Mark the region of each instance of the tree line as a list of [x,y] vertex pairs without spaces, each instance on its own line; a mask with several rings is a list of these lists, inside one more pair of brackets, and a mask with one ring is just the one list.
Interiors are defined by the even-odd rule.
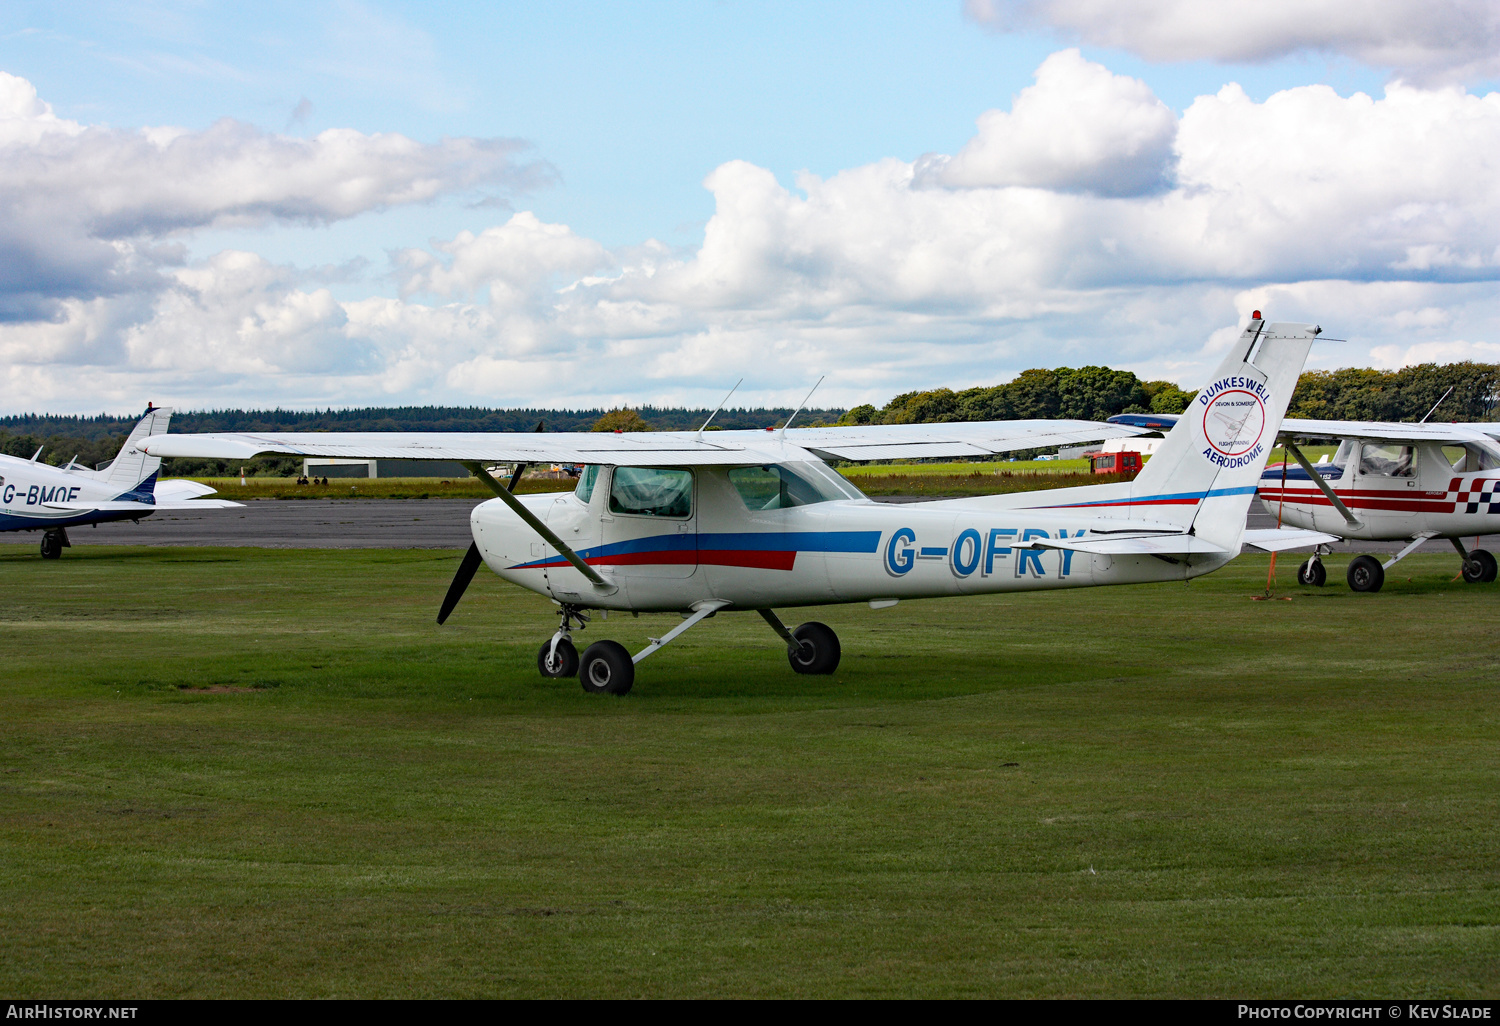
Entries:
[[[947,388],[902,393],[878,410],[872,405],[857,406],[840,417],[837,423],[854,425],[1026,419],[1065,419],[1102,420],[1121,413],[1182,413],[1196,394],[1165,380],[1142,381],[1133,373],[1099,366],[1027,370],[1006,384],[955,391]],[[1435,420],[1478,422],[1495,420],[1500,399],[1500,365],[1464,362],[1451,364],[1424,364],[1391,371],[1360,369],[1303,372],[1289,404],[1288,416],[1318,419],[1416,421],[1429,415]]]
[[[855,425],[1056,418],[1094,420],[1131,412],[1181,413],[1196,393],[1164,380],[1141,381],[1134,373],[1101,366],[1026,370],[1006,384],[955,390],[945,388],[901,393],[878,409],[871,403],[851,409],[815,409],[802,412],[798,423]],[[632,409],[547,410],[470,407],[410,407],[333,410],[217,410],[175,414],[171,429],[186,432],[382,431],[531,431],[541,423],[547,431],[632,430],[697,430],[711,410],[645,406]],[[1415,421],[1431,413],[1431,420],[1488,421],[1496,419],[1500,400],[1500,364],[1465,363],[1416,365],[1396,371],[1354,369],[1302,373],[1287,415],[1317,419]],[[0,417],[0,453],[27,458],[43,446],[42,461],[59,466],[75,458],[89,468],[113,458],[138,417],[25,415]],[[719,412],[713,426],[725,429],[757,429],[782,424],[792,408],[737,408]],[[224,461],[178,460],[168,462],[167,473],[219,477],[239,470]],[[251,468],[261,473],[290,473],[298,460],[263,460]]]

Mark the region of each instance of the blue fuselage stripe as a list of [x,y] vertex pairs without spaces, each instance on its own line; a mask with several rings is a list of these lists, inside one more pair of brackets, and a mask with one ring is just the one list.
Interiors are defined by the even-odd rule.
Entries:
[[[841,531],[837,532],[776,532],[686,533],[645,537],[579,550],[578,555],[586,561],[625,555],[658,552],[709,551],[818,552],[875,553],[882,533],[878,531]],[[553,557],[517,565],[516,569],[537,566],[552,561]]]

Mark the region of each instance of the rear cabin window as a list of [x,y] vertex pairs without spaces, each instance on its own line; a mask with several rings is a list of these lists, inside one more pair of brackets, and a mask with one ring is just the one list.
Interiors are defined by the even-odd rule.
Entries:
[[773,510],[837,500],[861,498],[860,493],[832,472],[809,465],[793,469],[783,464],[731,469],[728,473],[730,481],[748,508],[752,510]]
[[591,502],[594,487],[598,477],[599,465],[586,465],[580,474],[578,483],[575,489],[575,496],[586,505]]
[[686,470],[656,468],[618,467],[613,472],[609,504],[610,512],[618,514],[683,519],[691,516],[693,474]]
[[1448,459],[1454,471],[1460,473],[1467,473],[1500,469],[1500,457],[1481,445],[1470,444],[1466,445],[1443,447],[1443,453]]
[[1360,464],[1360,474],[1377,477],[1400,478],[1410,478],[1415,476],[1416,462],[1416,451],[1414,446],[1366,444],[1363,448]]

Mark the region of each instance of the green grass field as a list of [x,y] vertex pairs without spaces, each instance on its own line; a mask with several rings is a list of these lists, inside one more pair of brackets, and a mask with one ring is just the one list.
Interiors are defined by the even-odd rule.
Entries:
[[[481,574],[446,628],[432,622],[459,553],[76,547],[51,564],[26,545],[2,545],[4,686],[0,688],[0,991],[19,997],[326,996],[1500,996],[1500,707],[1496,671],[1498,587],[1453,584],[1454,558],[1411,556],[1377,596],[1294,587],[1295,560],[1281,560],[1281,602],[1251,602],[1266,580],[1263,556],[1192,583],[802,612],[839,629],[845,660],[833,678],[798,677],[754,614],[720,614],[641,665],[635,692],[618,700],[538,677],[534,653],[554,622],[549,603]],[[614,617],[582,635],[640,645],[675,619]]]

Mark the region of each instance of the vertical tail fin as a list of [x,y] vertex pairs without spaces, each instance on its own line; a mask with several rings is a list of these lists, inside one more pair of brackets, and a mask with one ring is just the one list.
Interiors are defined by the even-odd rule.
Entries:
[[135,443],[149,436],[166,432],[173,410],[169,408],[148,408],[147,412],[134,428],[114,460],[104,473],[107,483],[122,493],[134,491],[152,492],[161,461],[135,448]]
[[1312,342],[1321,329],[1315,325],[1264,322],[1257,313],[1203,389],[1199,392],[1132,485],[1132,516],[1180,524],[1198,536],[1235,552],[1239,547],[1249,507]]

